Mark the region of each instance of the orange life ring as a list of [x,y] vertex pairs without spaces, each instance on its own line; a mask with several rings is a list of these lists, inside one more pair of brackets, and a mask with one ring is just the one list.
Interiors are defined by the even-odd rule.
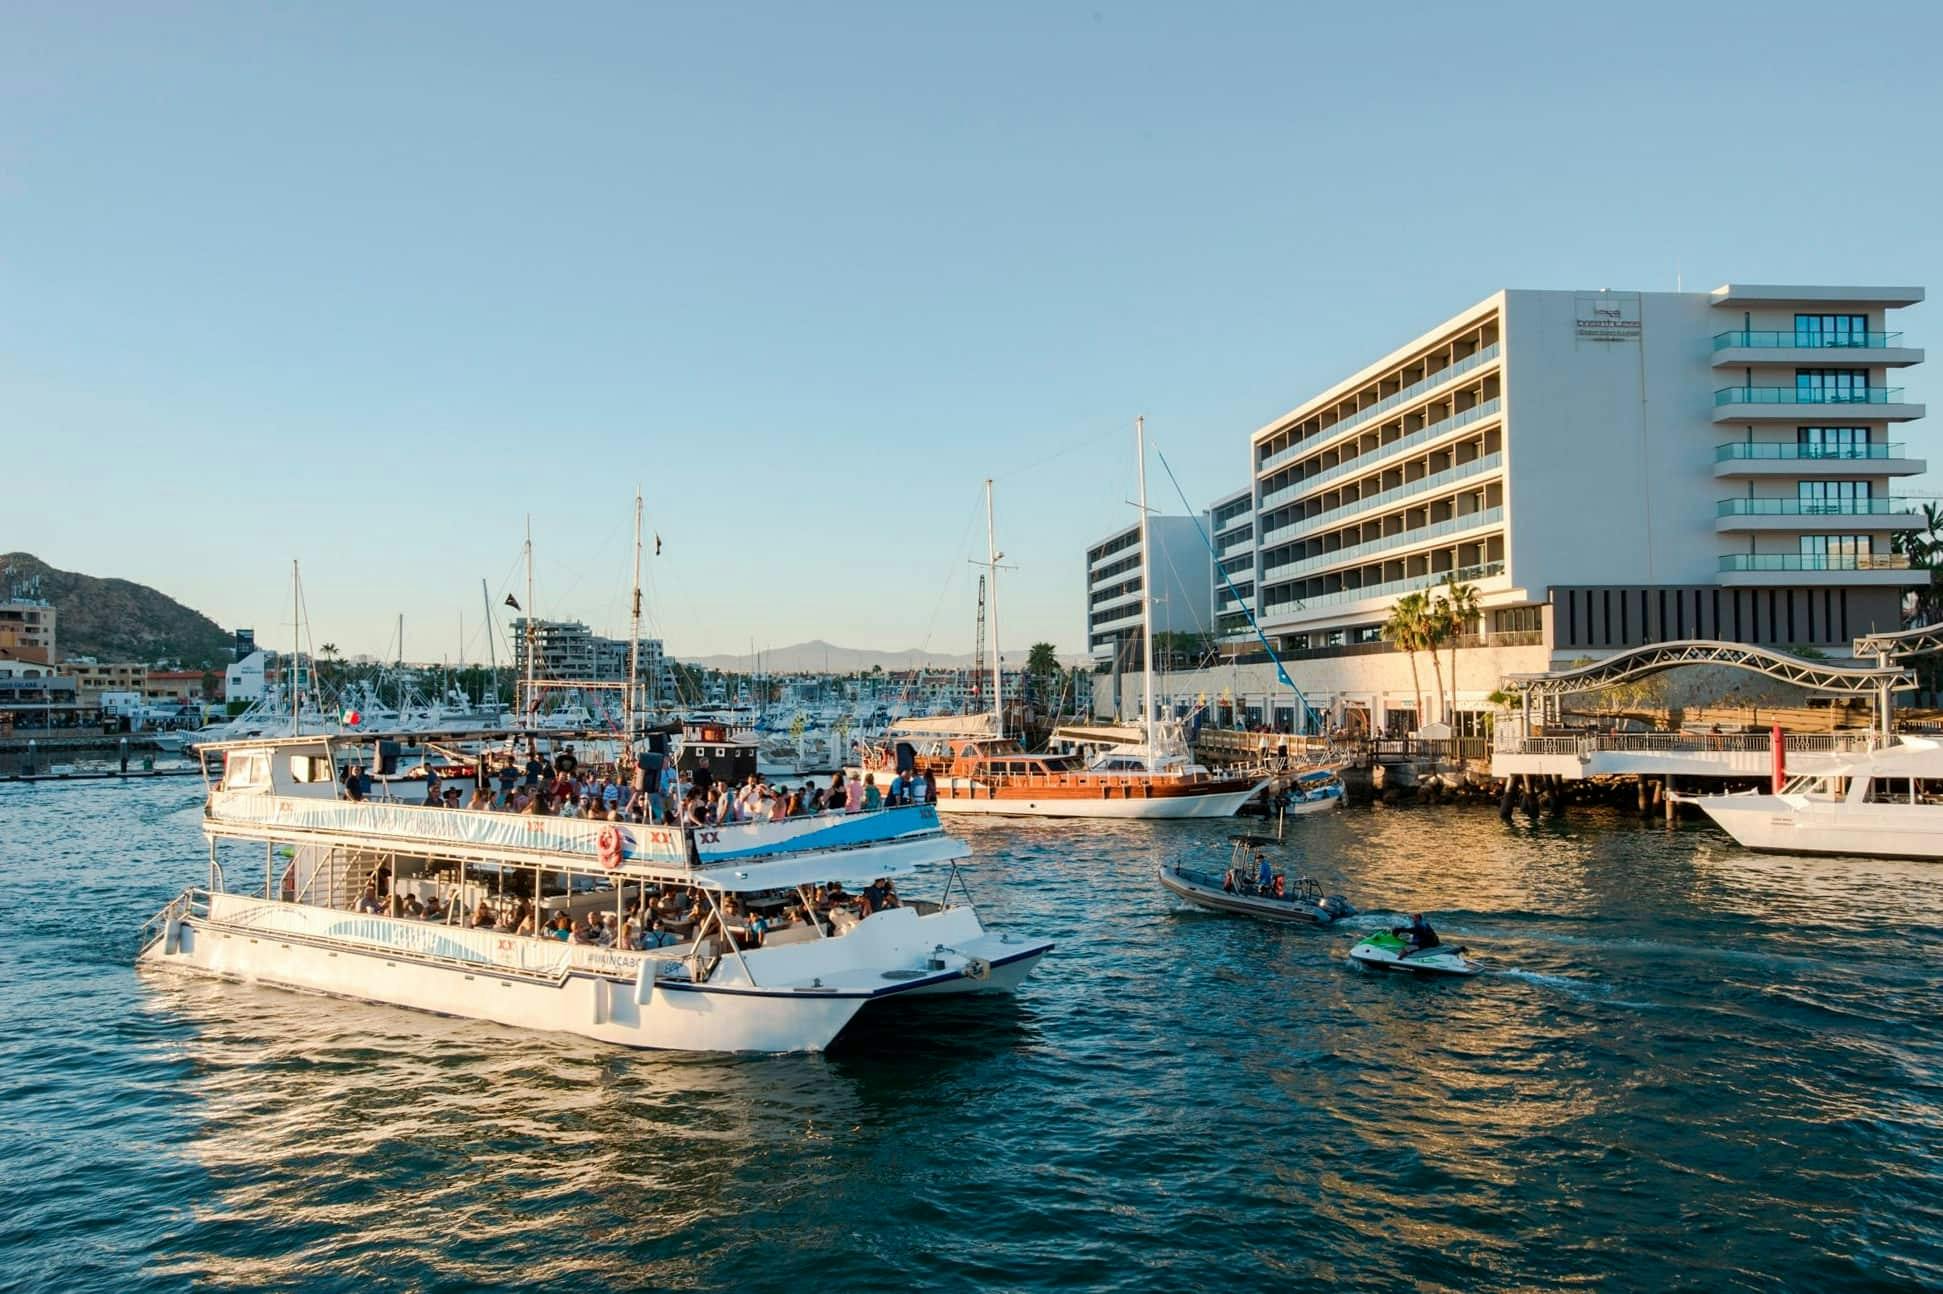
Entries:
[[603,827],[597,837],[597,853],[600,862],[604,869],[612,870],[618,867],[622,859],[623,849],[623,837],[618,827],[610,824]]

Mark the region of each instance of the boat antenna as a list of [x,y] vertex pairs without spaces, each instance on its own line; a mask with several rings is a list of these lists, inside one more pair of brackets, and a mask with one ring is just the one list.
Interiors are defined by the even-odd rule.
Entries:
[[1156,747],[1153,712],[1153,636],[1152,613],[1153,600],[1151,552],[1145,466],[1144,416],[1136,416],[1136,431],[1139,529],[1141,556],[1141,594],[1143,653],[1142,687],[1143,725],[1149,771],[1153,771]]
[[620,762],[624,768],[633,764],[635,691],[638,685],[638,673],[642,599],[641,589],[642,525],[643,501],[638,485],[634,501],[634,543],[628,688],[626,692],[623,707],[624,744]]
[[992,645],[993,712],[995,725],[995,737],[1004,738],[1002,660],[999,632],[997,584],[996,575],[1002,555],[996,548],[993,497],[993,480],[987,477],[985,484],[988,537],[988,551],[987,562],[990,594],[988,614]]

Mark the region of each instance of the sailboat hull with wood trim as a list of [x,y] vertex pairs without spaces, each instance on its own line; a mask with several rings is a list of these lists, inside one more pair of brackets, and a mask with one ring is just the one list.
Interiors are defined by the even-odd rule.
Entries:
[[1165,776],[1127,779],[1096,777],[1080,773],[1034,785],[1015,785],[1003,780],[985,780],[974,777],[939,778],[937,808],[941,813],[1049,817],[1131,819],[1230,818],[1267,786],[1266,779],[1170,779]]

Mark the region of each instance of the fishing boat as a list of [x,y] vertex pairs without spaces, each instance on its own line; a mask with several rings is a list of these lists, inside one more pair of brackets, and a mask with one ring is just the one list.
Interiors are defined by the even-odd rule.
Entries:
[[1272,837],[1242,834],[1231,837],[1228,867],[1220,874],[1196,868],[1182,858],[1160,867],[1158,877],[1161,886],[1177,896],[1203,909],[1290,923],[1326,925],[1357,914],[1357,909],[1341,894],[1326,894],[1319,880],[1306,876],[1291,877],[1266,865],[1266,850],[1281,843]]
[[[208,792],[202,825],[210,846],[207,882],[187,888],[146,924],[140,964],[588,1037],[630,1047],[733,1052],[815,1051],[829,1046],[860,1012],[894,1000],[1014,990],[1052,944],[987,929],[965,892],[955,864],[970,853],[927,805],[696,828],[434,807],[360,798],[341,773],[364,756],[356,738],[322,735],[249,740],[201,748]],[[637,948],[625,923],[665,917],[664,945]],[[587,929],[596,917],[615,940],[560,938],[548,925]],[[483,779],[502,732],[476,733]],[[410,915],[423,903],[444,915],[432,921]],[[920,879],[942,878],[929,895],[915,894]],[[462,747],[468,734],[442,735]]]
[[1792,756],[1795,769],[1778,775],[1779,789],[1768,793],[1745,792],[1714,795],[1678,794],[1675,798],[1695,804],[1744,848],[1794,854],[1929,859],[1943,859],[1943,742],[1903,734],[1895,743],[1852,754]]

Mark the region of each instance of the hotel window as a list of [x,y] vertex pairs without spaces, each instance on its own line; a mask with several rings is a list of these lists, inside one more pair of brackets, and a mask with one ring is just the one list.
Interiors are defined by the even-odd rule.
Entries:
[[1852,347],[1867,345],[1867,319],[1865,315],[1853,314],[1796,314],[1795,319],[1795,338],[1797,347]]
[[1804,535],[1799,538],[1800,553],[1803,559],[1802,565],[1804,570],[1845,570],[1858,569],[1862,563],[1858,560],[1872,555],[1872,540],[1867,535]]
[[1806,515],[1866,512],[1871,495],[1871,483],[1864,481],[1803,481],[1798,483],[1798,496],[1801,514]]
[[1867,369],[1855,369],[1814,368],[1796,370],[1797,395],[1805,402],[1825,403],[1867,402],[1870,378]]
[[1863,427],[1837,427],[1801,426],[1796,429],[1800,458],[1867,458],[1870,440],[1870,429]]

